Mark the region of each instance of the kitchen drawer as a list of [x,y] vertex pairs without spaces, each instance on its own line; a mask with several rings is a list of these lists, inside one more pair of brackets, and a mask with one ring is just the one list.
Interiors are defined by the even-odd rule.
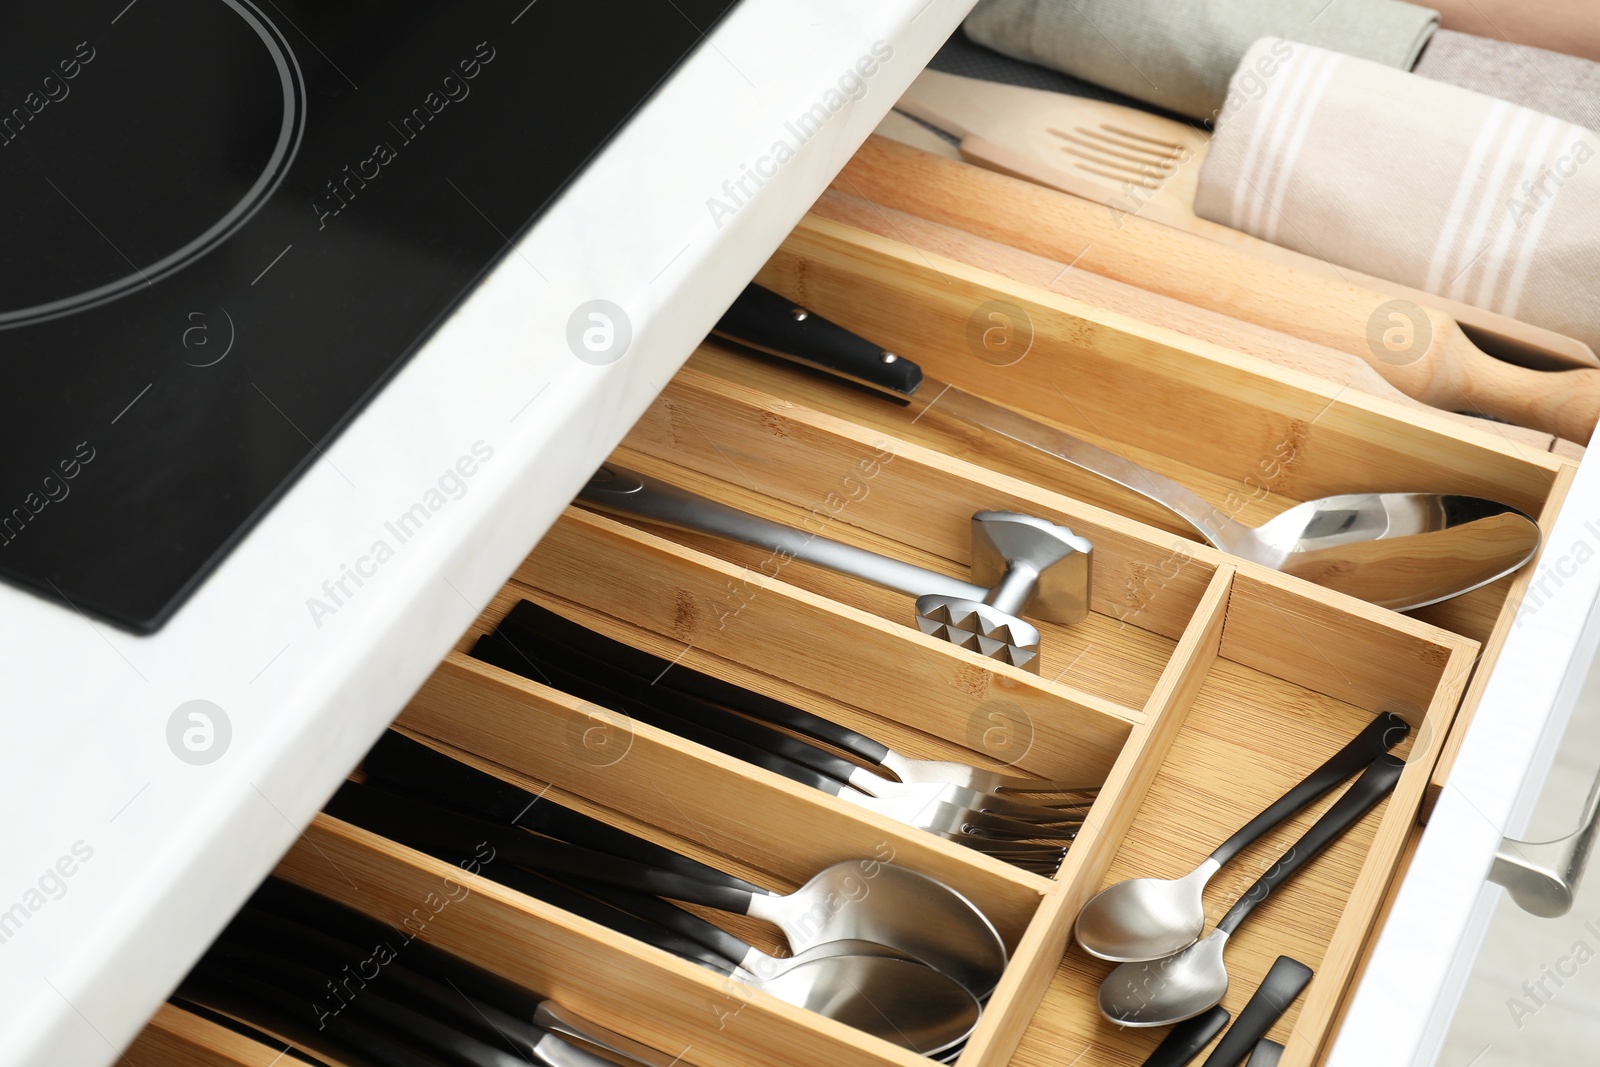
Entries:
[[[616,461],[755,513],[963,577],[970,566],[970,514],[1010,508],[1066,525],[1095,544],[1089,619],[1073,626],[1045,623],[1039,673],[1021,670],[919,633],[907,598],[764,552],[572,509],[559,520],[401,714],[397,725],[479,766],[761,883],[787,889],[837,860],[887,857],[945,880],[985,909],[1012,957],[961,1065],[1137,1064],[1161,1035],[1107,1024],[1093,997],[1107,968],[1069,944],[1072,919],[1088,896],[1124,876],[1179,874],[1383,710],[1411,723],[1401,784],[1382,806],[1268,901],[1232,940],[1227,1008],[1236,1013],[1280,952],[1313,966],[1317,978],[1273,1032],[1297,1066],[1324,1057],[1455,735],[1528,580],[1526,572],[1410,617],[1224,555],[1184,537],[1129,493],[1037,462],[1004,444],[707,343],[663,391],[617,452]],[[952,381],[1133,457],[1252,522],[1300,499],[1357,489],[1454,490],[1502,499],[1550,521],[1570,482],[1571,466],[1546,454],[1522,454],[1486,432],[1414,426],[1408,411],[816,217],[805,219],[758,278]],[[1088,819],[1054,879],[1026,873],[471,658],[471,642],[525,598],[654,653],[838,720],[912,754],[1103,783]],[[279,865],[282,876],[397,924],[450,877],[470,891],[423,925],[418,935],[695,1064],[916,1064],[916,1055],[742,988],[536,900],[324,815]],[[1329,804],[1325,800],[1266,838],[1213,880],[1205,899],[1211,921]],[[996,321],[1030,344],[1002,367],[980,335]],[[189,1025],[165,1009],[147,1042]]]

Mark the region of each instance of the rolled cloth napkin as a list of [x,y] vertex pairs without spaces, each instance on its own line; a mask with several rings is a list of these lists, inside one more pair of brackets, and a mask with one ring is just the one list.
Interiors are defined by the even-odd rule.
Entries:
[[1600,131],[1600,63],[1539,48],[1440,29],[1430,41],[1413,69],[1415,74],[1489,95]]
[[[1264,38],[1246,53],[1198,179],[1194,209],[1200,216],[1337,264],[1502,313],[1569,335],[1600,349],[1600,162],[1595,162],[1600,135],[1569,122],[1480,94],[1311,46]],[[1277,59],[1273,75],[1259,78],[1256,63],[1266,56]]]
[[973,40],[1012,57],[1047,66],[1192,118],[1212,119],[1222,107],[1231,77],[1248,47],[1262,36],[1280,36],[1311,43],[1408,71],[1439,22],[1434,11],[1397,0],[1173,0],[982,0],[964,22],[964,30]]

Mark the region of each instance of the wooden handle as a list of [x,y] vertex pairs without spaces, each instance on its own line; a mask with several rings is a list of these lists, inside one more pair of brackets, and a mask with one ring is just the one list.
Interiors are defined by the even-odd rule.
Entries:
[[[1430,337],[1421,357],[1378,350],[1368,334],[1381,339],[1388,326],[1387,297],[1355,285],[1318,276],[1132,216],[1114,217],[1102,206],[1000,174],[929,155],[877,138],[870,138],[837,178],[835,187],[885,206],[901,209],[1109,277],[1355,355],[1408,395],[1444,408],[1459,406],[1458,393],[1483,412],[1545,430],[1586,441],[1594,428],[1586,407],[1565,394],[1572,372],[1498,373],[1507,369],[1472,345],[1453,319],[1425,308]],[[1490,381],[1513,393],[1490,396],[1475,384]]]

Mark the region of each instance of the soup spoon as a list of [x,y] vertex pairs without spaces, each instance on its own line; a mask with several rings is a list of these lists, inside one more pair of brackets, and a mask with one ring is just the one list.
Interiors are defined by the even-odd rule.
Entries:
[[1279,861],[1235,902],[1210,935],[1175,954],[1159,960],[1123,963],[1113,969],[1100,986],[1098,1002],[1102,1015],[1115,1024],[1132,1027],[1152,1027],[1181,1022],[1218,1005],[1227,991],[1229,981],[1223,958],[1228,939],[1254,908],[1316,855],[1356,823],[1393,789],[1406,765],[1401,759],[1387,754],[1380,756]]

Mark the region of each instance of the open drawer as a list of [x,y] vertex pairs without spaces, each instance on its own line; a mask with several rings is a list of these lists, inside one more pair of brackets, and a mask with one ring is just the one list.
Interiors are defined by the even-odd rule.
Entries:
[[[1095,988],[1109,969],[1070,942],[1076,912],[1101,887],[1130,876],[1178,876],[1381,712],[1397,713],[1414,729],[1396,751],[1408,765],[1393,795],[1256,911],[1231,942],[1226,1008],[1236,1015],[1278,954],[1302,960],[1317,976],[1270,1035],[1287,1045],[1284,1064],[1307,1065],[1323,1056],[1397,876],[1483,653],[1504,638],[1525,574],[1407,617],[1225,555],[1187,538],[1132,495],[930,417],[914,419],[865,396],[707,343],[667,387],[618,452],[616,461],[745,510],[962,578],[969,570],[971,513],[999,507],[1063,524],[1095,544],[1089,617],[1078,625],[1046,624],[1036,675],[918,632],[906,597],[769,553],[573,509],[558,522],[400,716],[398,727],[482,769],[771,888],[786,892],[838,860],[887,858],[946,881],[990,916],[1010,959],[959,1064],[1137,1064],[1163,1032],[1115,1027],[1096,1011]],[[1460,491],[1499,499],[1549,520],[1570,481],[1570,467],[1546,454],[1523,455],[1486,433],[1412,425],[1405,411],[829,221],[808,217],[759,280],[922,364],[934,374],[1129,455],[1251,522],[1307,497],[1370,488]],[[613,638],[845,724],[910,755],[1101,784],[1090,813],[1055,877],[1031,874],[471,657],[472,645],[527,599]],[[416,929],[417,936],[696,1065],[917,1064],[918,1055],[743,987],[494,882],[324,814],[280,865],[279,875],[397,925],[446,883],[466,890]],[[144,1040],[186,1050],[151,1062],[257,1063],[235,1035],[166,1008]],[[1205,897],[1209,925],[1332,801],[1327,798],[1256,843],[1212,880]],[[970,337],[992,312],[1028,329],[1026,355],[1000,367]],[[759,927],[736,931],[775,948]]]

